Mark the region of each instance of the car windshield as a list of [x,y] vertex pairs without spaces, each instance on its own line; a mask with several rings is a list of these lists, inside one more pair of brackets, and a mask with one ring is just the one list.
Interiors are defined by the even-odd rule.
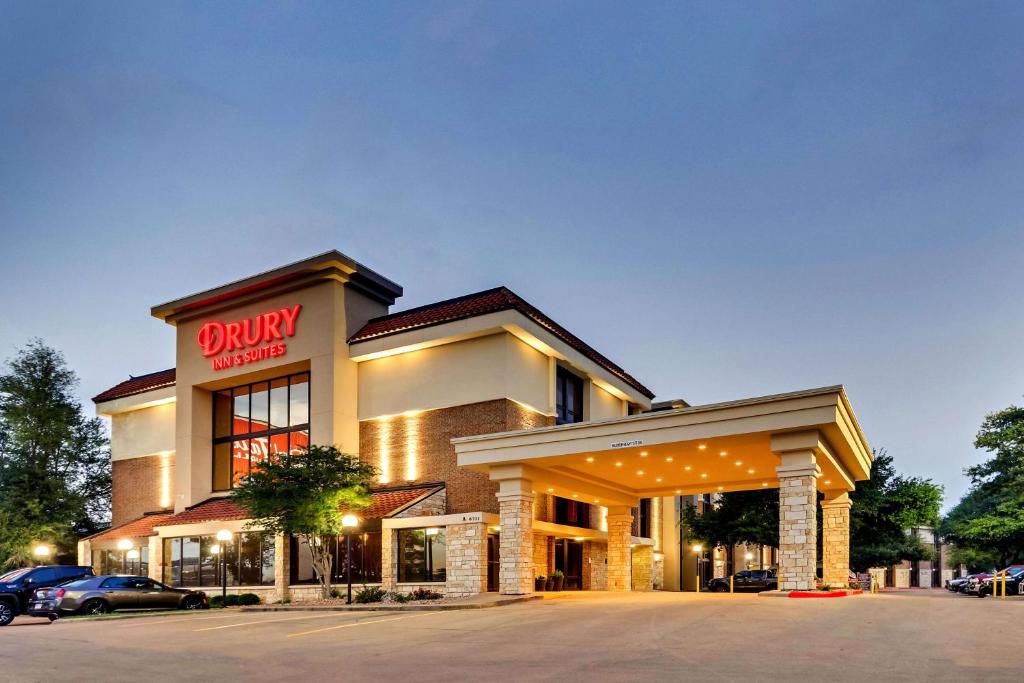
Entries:
[[6,573],[0,576],[0,581],[9,582],[15,581],[23,576],[29,572],[33,568],[23,568],[15,570]]

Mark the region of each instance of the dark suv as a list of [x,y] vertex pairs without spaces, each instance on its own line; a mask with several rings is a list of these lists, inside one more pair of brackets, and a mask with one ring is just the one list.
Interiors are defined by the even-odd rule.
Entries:
[[[733,578],[733,591],[738,592],[759,592],[777,589],[777,576],[774,570],[763,569],[759,570],[744,570],[736,573]],[[707,585],[707,590],[714,592],[728,592],[730,588],[730,582],[729,577],[710,579]]]
[[87,566],[52,565],[18,569],[0,575],[0,626],[6,626],[19,614],[25,613],[30,598],[36,589],[54,586],[75,579],[94,575],[92,568]]

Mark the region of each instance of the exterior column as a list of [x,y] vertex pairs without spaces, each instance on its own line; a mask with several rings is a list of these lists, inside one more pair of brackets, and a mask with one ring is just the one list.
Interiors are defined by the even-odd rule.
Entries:
[[833,587],[847,588],[848,583],[850,534],[849,522],[852,503],[847,491],[829,491],[821,504],[822,512],[822,537],[823,582]]
[[164,566],[163,549],[163,539],[158,536],[149,536],[148,541],[148,577],[157,581],[163,581],[163,570]]
[[632,570],[631,587],[633,591],[651,591],[654,587],[654,547],[650,545],[640,545],[632,550]]
[[816,533],[817,490],[816,481],[819,474],[813,450],[782,453],[782,464],[776,469],[780,483],[779,566],[778,590],[787,591],[815,590],[816,578],[816,555],[817,543]]
[[496,495],[499,503],[500,523],[500,552],[499,581],[500,593],[504,595],[516,595],[529,594],[534,591],[533,536],[532,527],[534,494],[531,481],[522,479],[501,480],[499,491]]
[[632,563],[630,541],[633,520],[631,510],[628,506],[610,506],[607,512],[607,590],[612,591],[631,591],[631,567]]
[[482,523],[448,525],[446,529],[446,560],[447,566],[446,597],[465,597],[487,592],[487,525]]
[[276,534],[274,541],[274,564],[275,590],[276,600],[281,601],[289,598],[290,570],[290,545],[289,538],[283,534]]
[[79,566],[92,566],[92,562],[91,541],[87,540],[80,540],[77,545],[77,561]]
[[397,540],[397,530],[383,525],[382,530],[382,545],[381,554],[382,576],[382,588],[386,591],[394,591],[397,583],[398,565]]

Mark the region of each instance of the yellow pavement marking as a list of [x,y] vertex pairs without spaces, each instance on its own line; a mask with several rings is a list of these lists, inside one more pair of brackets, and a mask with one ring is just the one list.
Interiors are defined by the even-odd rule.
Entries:
[[251,625],[308,619],[326,618],[343,616],[352,612],[339,611],[328,614],[314,615],[307,614],[303,616],[273,619],[257,620],[197,629],[192,630],[195,632],[199,632],[217,630]]
[[[203,616],[201,617],[181,614],[179,615],[173,615],[163,618],[145,618],[145,624],[155,624],[196,621],[205,620],[217,620],[239,618],[241,614],[224,614],[212,616]],[[135,619],[111,620],[117,622],[111,626],[121,628],[138,626],[141,618],[135,618]],[[134,623],[124,623],[129,621]]]
[[392,617],[368,620],[317,629],[301,632],[287,634],[287,637],[299,637],[329,631],[358,626],[413,618],[438,614],[440,612],[423,612],[425,613],[398,617]]

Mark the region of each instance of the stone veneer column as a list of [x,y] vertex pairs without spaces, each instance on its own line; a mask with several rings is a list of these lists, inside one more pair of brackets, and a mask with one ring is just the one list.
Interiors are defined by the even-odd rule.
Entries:
[[632,563],[630,542],[633,519],[631,509],[626,506],[613,506],[608,508],[607,519],[607,591],[631,591],[631,567]]
[[826,499],[821,503],[822,513],[822,534],[823,583],[836,587],[846,588],[848,581],[850,528],[849,530],[850,511],[852,504],[846,491],[833,491],[826,493]]
[[385,527],[382,528],[382,544],[381,555],[382,577],[382,588],[387,591],[394,591],[397,583],[398,565],[397,540],[397,529]]
[[641,545],[632,549],[632,579],[631,577],[632,590],[637,591],[649,591],[653,590],[654,577],[654,548],[650,545]]
[[147,539],[148,545],[148,577],[157,581],[163,581],[163,567],[164,563],[163,552],[163,539],[158,536],[151,536]]
[[499,503],[500,521],[500,560],[499,577],[500,593],[506,595],[517,595],[533,593],[534,587],[533,541],[532,525],[534,496],[531,482],[521,479],[501,480],[499,491],[496,495]]
[[777,469],[780,484],[779,565],[779,590],[786,591],[814,590],[816,578],[816,526],[817,490],[816,483],[818,472],[813,451],[782,453],[782,464]]
[[289,598],[290,572],[290,545],[289,538],[283,534],[276,534],[274,540],[274,565],[275,587],[275,600],[281,601]]
[[91,541],[87,540],[78,541],[77,548],[77,561],[79,566],[91,566],[92,562]]
[[487,592],[487,525],[482,523],[448,525],[446,529],[446,597],[465,597]]

